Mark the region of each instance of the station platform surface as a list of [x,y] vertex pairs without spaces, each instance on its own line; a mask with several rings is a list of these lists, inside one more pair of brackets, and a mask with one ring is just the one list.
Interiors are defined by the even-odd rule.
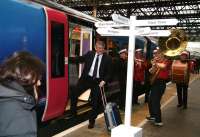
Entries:
[[[199,137],[200,135],[200,98],[200,75],[192,75],[188,92],[188,108],[186,109],[176,108],[177,100],[175,84],[172,83],[168,85],[164,94],[161,102],[162,106],[162,119],[164,124],[162,127],[158,127],[154,126],[151,122],[149,122],[145,119],[148,114],[148,107],[143,98],[139,99],[141,105],[133,106],[132,120],[131,122],[132,126],[141,127],[143,133],[143,137]],[[97,120],[93,129],[88,129],[88,120],[78,125],[60,133],[53,137],[108,137],[112,136],[107,132],[103,115],[102,113]],[[121,111],[122,120],[124,120],[124,112]]]

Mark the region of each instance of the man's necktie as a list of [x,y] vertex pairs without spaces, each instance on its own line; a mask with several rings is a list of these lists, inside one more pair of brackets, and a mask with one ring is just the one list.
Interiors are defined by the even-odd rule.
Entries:
[[93,78],[96,78],[97,76],[97,72],[99,59],[99,55],[98,54],[96,59],[94,68],[93,73]]

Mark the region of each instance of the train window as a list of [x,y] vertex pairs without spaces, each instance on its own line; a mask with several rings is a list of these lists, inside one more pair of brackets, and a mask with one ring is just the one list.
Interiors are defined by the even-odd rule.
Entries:
[[64,24],[62,23],[60,23],[52,21],[51,24],[51,62],[52,60],[51,67],[51,73],[52,77],[56,78],[59,77],[64,77]]

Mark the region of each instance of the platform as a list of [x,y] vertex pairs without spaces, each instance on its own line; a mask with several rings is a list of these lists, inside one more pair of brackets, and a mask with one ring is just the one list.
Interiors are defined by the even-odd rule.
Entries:
[[[148,110],[146,102],[145,104],[143,98],[140,99],[140,105],[136,106],[133,107],[132,122],[131,122],[133,126],[142,127],[143,129],[143,137],[195,137],[199,137],[200,133],[200,116],[200,102],[198,98],[200,97],[200,92],[197,91],[200,89],[200,76],[196,75],[193,75],[193,76],[190,83],[189,90],[188,105],[188,109],[184,110],[176,107],[177,103],[175,84],[172,83],[168,85],[164,95],[161,102],[162,106],[162,118],[164,123],[164,127],[156,127],[145,119],[146,115],[148,115]],[[60,133],[54,136],[55,137],[110,137],[110,135],[107,131],[105,127],[104,119],[103,115],[100,115],[100,118],[97,119],[95,127],[92,129],[87,129],[88,121],[86,121],[74,127]],[[124,114],[125,113],[121,112],[122,119],[124,119]]]

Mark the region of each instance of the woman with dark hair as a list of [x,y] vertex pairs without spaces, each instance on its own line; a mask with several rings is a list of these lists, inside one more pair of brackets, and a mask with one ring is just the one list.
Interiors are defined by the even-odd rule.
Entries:
[[33,137],[37,137],[37,127],[35,107],[38,96],[37,90],[44,70],[44,65],[39,58],[35,57],[29,53],[25,51],[19,51],[21,52],[16,52],[11,56],[5,60],[1,66],[0,71],[0,128],[0,136]]

